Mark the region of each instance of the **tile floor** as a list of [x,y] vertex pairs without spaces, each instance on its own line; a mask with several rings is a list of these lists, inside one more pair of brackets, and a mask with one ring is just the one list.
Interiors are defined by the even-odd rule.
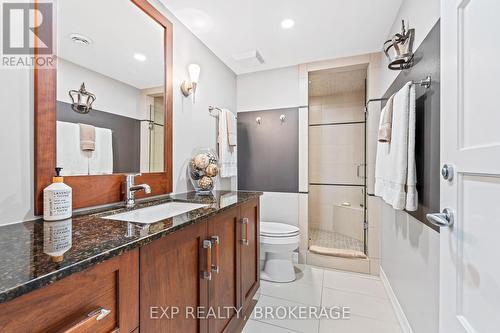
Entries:
[[314,228],[310,228],[309,231],[310,245],[315,245],[323,247],[341,249],[347,249],[359,252],[362,255],[364,251],[363,241],[348,236],[337,232],[323,230]]
[[278,284],[265,281],[261,281],[261,287],[257,295],[258,299],[257,307],[275,307],[283,306],[287,308],[297,306],[313,306],[318,307],[345,306],[350,307],[350,319],[337,320],[331,319],[285,319],[257,318],[254,313],[243,329],[243,333],[338,333],[398,333],[402,332],[380,279],[369,275],[331,270],[307,265],[296,265],[298,276],[297,280],[291,283]]

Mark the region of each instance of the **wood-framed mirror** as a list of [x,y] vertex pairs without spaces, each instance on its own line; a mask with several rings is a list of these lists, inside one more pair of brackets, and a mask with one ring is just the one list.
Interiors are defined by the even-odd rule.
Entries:
[[[141,173],[135,183],[148,183],[151,187],[151,196],[172,193],[172,23],[146,0],[87,0],[66,0],[53,3],[58,6],[55,26],[57,38],[56,68],[34,68],[35,178],[35,212],[40,216],[43,212],[43,189],[50,184],[56,167],[62,167],[65,181],[73,190],[73,210],[123,201],[122,186],[126,173]],[[79,90],[83,82],[88,93],[94,94],[95,100],[89,113],[82,105],[86,95]]]

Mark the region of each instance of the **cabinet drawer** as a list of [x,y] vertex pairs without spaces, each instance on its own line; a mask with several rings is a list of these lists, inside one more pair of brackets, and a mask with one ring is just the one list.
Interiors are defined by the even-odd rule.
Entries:
[[0,332],[6,333],[41,332],[55,332],[76,333],[89,332],[96,333],[119,332],[129,333],[139,326],[138,313],[138,250],[134,250],[122,255],[111,259],[79,273],[74,274],[51,285],[24,295],[6,303],[0,304]]

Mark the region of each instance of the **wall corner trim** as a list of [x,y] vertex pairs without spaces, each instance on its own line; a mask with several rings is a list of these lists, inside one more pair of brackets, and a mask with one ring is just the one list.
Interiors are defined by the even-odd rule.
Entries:
[[394,292],[384,271],[382,267],[380,267],[380,277],[387,294],[389,298],[399,323],[403,332],[404,333],[414,333],[405,314]]

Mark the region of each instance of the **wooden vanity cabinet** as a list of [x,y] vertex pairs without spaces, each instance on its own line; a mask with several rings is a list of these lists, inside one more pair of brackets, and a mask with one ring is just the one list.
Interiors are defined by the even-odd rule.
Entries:
[[[202,333],[211,333],[234,332],[243,319],[243,310],[237,317],[237,312],[231,309],[249,309],[252,298],[259,286],[259,198],[242,205],[228,210],[212,217],[204,222],[193,225],[167,236],[141,248],[140,260],[141,274],[140,298],[141,302],[140,329],[141,333],[171,332]],[[204,310],[205,318],[186,318],[185,307],[200,308]],[[214,310],[218,318],[214,319],[207,311]],[[169,316],[175,309],[180,311],[174,316]],[[155,307],[162,307],[168,311],[162,315],[162,310]],[[153,307],[153,316],[150,308]]]
[[241,301],[244,308],[250,305],[252,298],[259,287],[260,277],[260,232],[259,230],[260,220],[259,199],[256,199],[242,205],[240,209],[240,223],[241,227],[240,256],[239,260],[242,264],[240,266],[240,289]]
[[[37,332],[64,333],[81,333],[85,332],[100,333],[118,332],[125,333],[133,332],[139,325],[139,308],[138,304],[139,296],[138,250],[136,249],[58,281],[48,286],[18,297],[11,301],[0,304],[0,332],[5,333]],[[97,321],[98,316],[104,317]]]
[[140,268],[141,272],[140,285],[140,333],[173,332],[208,333],[208,321],[200,320],[185,311],[187,307],[194,309],[199,307],[206,308],[208,304],[208,282],[207,275],[211,259],[211,248],[206,248],[207,232],[207,221],[193,225],[155,241],[141,248],[140,257]]

